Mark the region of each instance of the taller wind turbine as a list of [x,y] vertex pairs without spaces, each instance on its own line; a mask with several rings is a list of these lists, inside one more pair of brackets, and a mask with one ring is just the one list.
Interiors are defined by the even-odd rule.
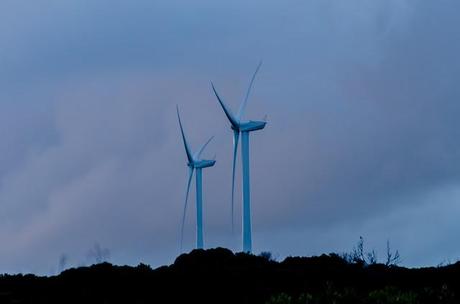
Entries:
[[233,154],[232,177],[232,197],[231,201],[232,223],[232,230],[233,232],[234,194],[235,170],[237,153],[240,134],[242,135],[242,166],[243,176],[242,180],[243,184],[243,210],[242,214],[243,244],[243,252],[252,252],[251,218],[250,199],[250,176],[249,153],[249,133],[255,131],[263,129],[266,125],[266,121],[243,121],[242,119],[254,81],[262,63],[259,63],[252,77],[244,99],[239,108],[238,112],[235,117],[220,97],[211,81],[212,88],[225,114],[230,122],[233,133]]
[[189,192],[194,170],[196,170],[196,248],[201,250],[204,246],[203,233],[202,191],[202,169],[205,168],[214,166],[216,160],[204,160],[200,159],[202,152],[212,139],[212,137],[193,155],[186,138],[181,121],[179,112],[179,108],[177,105],[176,110],[183,142],[188,160],[187,165],[189,168],[185,200],[183,212],[181,230],[181,252],[182,250],[183,239],[185,220]]

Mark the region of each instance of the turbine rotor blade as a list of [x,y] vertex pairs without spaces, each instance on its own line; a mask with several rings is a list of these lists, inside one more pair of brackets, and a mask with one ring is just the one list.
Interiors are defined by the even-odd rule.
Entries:
[[238,126],[238,122],[237,120],[232,113],[227,107],[222,100],[216,90],[212,82],[211,81],[211,85],[215,95],[217,98],[225,114],[229,120],[233,127],[237,128]]
[[262,60],[258,65],[252,77],[248,88],[246,94],[244,101],[241,104],[238,112],[236,118],[240,122],[244,113],[245,108],[247,104],[250,93],[256,76],[262,64]]
[[179,112],[179,108],[177,104],[176,107],[177,115],[180,127],[182,137],[184,145],[189,163],[193,163],[193,157],[189,146],[186,139],[181,121]]
[[190,168],[189,166],[189,172],[187,185],[186,192],[185,200],[182,218],[181,229],[180,249],[181,254],[182,253],[183,245],[184,228],[185,224],[186,213],[188,201],[188,197],[189,195],[191,182],[193,175],[194,168]]
[[235,176],[236,164],[238,147],[239,135],[239,131],[234,130],[233,147],[233,153],[232,174],[232,184],[231,205],[231,211],[232,231],[232,235],[234,232],[234,196],[235,180]]
[[211,140],[215,137],[213,136],[211,136],[208,140],[198,151],[194,156],[195,159],[198,160],[199,160],[202,153]]

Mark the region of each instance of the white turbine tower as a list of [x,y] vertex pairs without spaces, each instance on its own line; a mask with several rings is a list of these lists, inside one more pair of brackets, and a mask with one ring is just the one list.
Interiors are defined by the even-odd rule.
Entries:
[[194,170],[196,170],[196,248],[201,250],[204,246],[203,233],[202,190],[202,169],[205,168],[214,166],[216,160],[201,160],[200,157],[203,151],[213,137],[211,137],[194,155],[192,153],[185,136],[180,117],[179,108],[177,105],[176,109],[181,133],[187,157],[188,161],[187,165],[189,168],[188,180],[187,184],[185,200],[183,212],[181,230],[181,253],[182,251],[183,237],[188,198],[192,178]]
[[246,107],[253,83],[262,63],[259,63],[256,70],[251,79],[245,98],[241,104],[238,112],[235,117],[220,97],[211,81],[212,88],[225,114],[230,122],[234,137],[233,138],[233,154],[232,177],[232,196],[231,201],[232,223],[232,230],[233,232],[234,194],[235,169],[239,137],[241,132],[242,138],[242,165],[243,177],[242,181],[243,185],[243,210],[242,214],[243,244],[243,252],[252,252],[251,218],[250,199],[250,181],[249,148],[249,134],[250,132],[263,129],[266,125],[266,121],[243,121],[242,118]]

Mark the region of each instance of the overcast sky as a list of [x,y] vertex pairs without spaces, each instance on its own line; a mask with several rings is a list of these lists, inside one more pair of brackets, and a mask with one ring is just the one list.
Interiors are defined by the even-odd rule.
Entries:
[[[376,249],[383,260],[387,240],[399,251],[405,266],[435,265],[455,261],[460,257],[460,119],[460,60],[460,3],[456,1],[381,0],[213,1],[151,1],[53,0],[30,1],[4,0],[0,7],[0,272],[57,273],[61,257],[66,256],[66,267],[93,264],[92,248],[97,244],[109,250],[111,263],[137,265],[140,261],[155,266],[171,263],[179,253],[180,222],[187,176],[186,159],[175,114],[175,104],[181,106],[183,123],[192,148],[198,147],[211,135],[216,136],[203,156],[217,155],[215,167],[206,169],[203,176],[205,235],[206,248],[220,246],[241,250],[240,229],[232,236],[230,221],[232,131],[210,88],[211,79],[234,112],[238,108],[257,63],[264,60],[244,118],[258,120],[268,115],[267,128],[251,134],[251,165],[254,252],[271,251],[277,257],[350,251],[362,235],[368,250]],[[185,248],[190,251],[195,243],[194,190],[186,223]],[[241,225],[240,178],[237,182],[237,228]]]

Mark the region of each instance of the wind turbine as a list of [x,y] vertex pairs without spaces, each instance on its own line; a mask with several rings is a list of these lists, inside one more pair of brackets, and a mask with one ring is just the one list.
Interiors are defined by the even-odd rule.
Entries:
[[250,176],[249,153],[249,133],[255,131],[263,129],[266,125],[266,121],[243,121],[242,119],[254,81],[262,63],[261,61],[255,71],[252,77],[244,99],[239,108],[238,113],[234,115],[220,97],[213,83],[211,82],[212,88],[216,97],[224,112],[230,122],[233,133],[233,154],[232,177],[232,198],[231,202],[232,222],[232,230],[233,232],[234,197],[235,169],[238,145],[239,138],[241,132],[242,142],[242,146],[243,200],[242,224],[243,226],[243,251],[251,253],[252,249],[251,220],[250,197]]
[[203,232],[202,198],[202,169],[205,168],[214,166],[216,160],[203,160],[199,158],[205,148],[213,138],[212,136],[195,154],[193,154],[187,141],[185,135],[181,121],[178,106],[176,106],[178,120],[183,141],[188,161],[187,166],[189,167],[188,174],[188,179],[184,206],[182,219],[181,232],[181,253],[182,251],[183,237],[188,198],[192,178],[194,170],[196,170],[196,241],[196,248],[201,249],[204,247]]

